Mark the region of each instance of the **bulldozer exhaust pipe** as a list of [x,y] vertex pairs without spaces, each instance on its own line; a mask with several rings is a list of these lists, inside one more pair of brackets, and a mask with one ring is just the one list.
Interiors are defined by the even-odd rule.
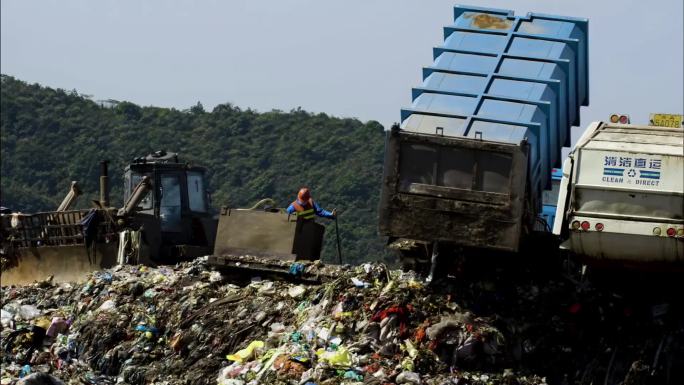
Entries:
[[109,207],[109,195],[108,166],[109,160],[104,160],[100,162],[100,203],[102,207]]
[[56,211],[67,211],[72,205],[76,199],[80,196],[82,192],[79,187],[77,181],[72,181],[69,191],[61,203],[58,207]]

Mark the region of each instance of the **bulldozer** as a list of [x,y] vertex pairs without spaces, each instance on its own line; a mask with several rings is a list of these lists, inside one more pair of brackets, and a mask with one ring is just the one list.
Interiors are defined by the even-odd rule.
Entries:
[[118,264],[142,264],[147,265],[172,264],[202,256],[209,256],[209,263],[219,268],[243,269],[247,267],[243,261],[245,256],[256,256],[261,260],[279,262],[272,266],[252,263],[250,269],[269,271],[282,272],[287,263],[302,260],[316,260],[321,254],[324,227],[312,221],[298,221],[282,209],[276,208],[274,200],[264,199],[248,209],[224,207],[217,211],[212,209],[205,168],[181,161],[177,153],[158,151],[143,157],[136,158],[124,168],[124,205],[120,208],[110,207],[108,161],[100,162],[100,200],[93,200],[91,209],[70,209],[82,193],[77,182],[72,182],[68,192],[56,211],[33,213],[1,213],[0,232],[2,265],[1,286],[24,284],[48,279],[54,282],[79,281],[94,271],[112,267]]

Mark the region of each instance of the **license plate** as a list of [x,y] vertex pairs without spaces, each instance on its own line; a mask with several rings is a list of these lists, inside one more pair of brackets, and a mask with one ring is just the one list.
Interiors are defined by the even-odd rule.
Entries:
[[678,114],[650,114],[650,124],[654,126],[670,127],[674,127],[676,128],[684,126],[684,115]]

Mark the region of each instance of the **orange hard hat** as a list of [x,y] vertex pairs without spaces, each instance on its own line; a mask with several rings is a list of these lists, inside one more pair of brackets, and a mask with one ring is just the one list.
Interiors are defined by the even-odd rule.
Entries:
[[304,187],[303,187],[299,190],[298,195],[298,200],[302,202],[307,202],[311,197],[310,191],[308,188]]

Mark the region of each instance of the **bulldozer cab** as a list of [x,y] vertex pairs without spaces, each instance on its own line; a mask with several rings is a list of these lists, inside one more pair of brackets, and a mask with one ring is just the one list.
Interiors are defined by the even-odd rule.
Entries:
[[189,258],[210,253],[214,240],[216,229],[216,222],[209,210],[209,196],[206,186],[206,169],[179,162],[178,154],[159,151],[144,157],[136,158],[124,171],[124,201],[128,201],[137,186],[144,177],[148,177],[152,187],[136,206],[133,215],[134,220],[145,228],[146,241],[150,246],[152,259],[162,262],[171,262],[179,258]]

